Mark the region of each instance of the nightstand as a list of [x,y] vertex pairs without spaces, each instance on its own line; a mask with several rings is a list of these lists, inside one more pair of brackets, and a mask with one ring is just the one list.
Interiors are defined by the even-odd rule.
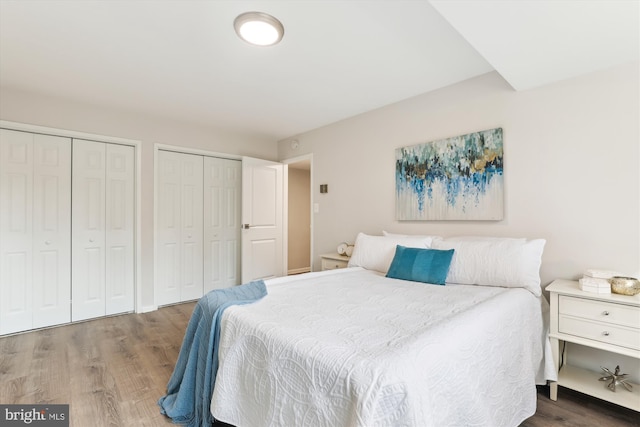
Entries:
[[567,342],[598,349],[611,353],[611,365],[605,367],[615,369],[615,355],[620,354],[640,359],[640,295],[628,296],[613,294],[600,294],[581,291],[577,281],[555,280],[546,289],[550,294],[550,337],[555,365],[559,368],[558,375],[558,382],[551,382],[550,400],[557,400],[557,389],[559,385],[635,410],[640,412],[640,385],[634,384],[631,393],[622,386],[618,386],[615,393],[608,389],[605,381],[597,381],[606,373],[592,371],[565,364],[560,366],[561,347]]
[[348,256],[340,255],[336,253],[331,254],[325,254],[321,255],[321,270],[330,270],[334,269],[345,268],[348,266],[348,262],[350,258]]

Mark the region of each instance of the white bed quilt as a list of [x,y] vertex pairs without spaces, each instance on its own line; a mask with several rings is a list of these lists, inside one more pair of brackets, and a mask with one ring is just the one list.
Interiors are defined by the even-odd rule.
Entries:
[[385,278],[382,274],[358,268],[351,268],[271,280],[267,282],[269,295],[253,305],[229,307],[224,314],[219,351],[220,362],[211,407],[214,418],[240,427],[309,426],[438,426],[515,426],[536,412],[536,382],[541,383],[554,372],[551,359],[544,357],[547,342],[540,299],[526,290],[461,285],[439,286]]

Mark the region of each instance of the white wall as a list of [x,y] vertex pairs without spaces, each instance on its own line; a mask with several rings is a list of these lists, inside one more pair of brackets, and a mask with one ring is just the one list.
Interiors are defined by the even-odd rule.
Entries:
[[[481,235],[547,238],[541,273],[544,286],[555,278],[578,278],[587,267],[613,269],[638,277],[640,273],[640,147],[639,69],[636,63],[517,93],[495,72],[491,73],[296,136],[300,143],[299,149],[292,151],[288,139],[279,143],[279,159],[314,153],[313,181],[317,184],[329,184],[329,194],[322,194],[314,187],[314,198],[321,208],[314,218],[314,254],[334,251],[338,243],[345,240],[353,242],[358,231],[379,235],[383,229],[400,232],[445,235]],[[399,222],[395,220],[394,160],[396,148],[440,139],[501,126],[504,132],[505,186],[505,220],[495,222],[463,221]],[[319,269],[319,259],[315,259],[313,269]]]
[[[293,152],[287,139],[278,144],[256,137],[234,134],[196,124],[171,121],[31,94],[7,88],[0,88],[0,119],[143,141],[142,165],[143,171],[142,194],[143,305],[153,305],[153,143],[160,143],[270,159],[292,158],[309,153],[314,153],[314,199],[321,208],[314,218],[314,254],[332,252],[340,241],[353,241],[358,231],[376,234],[384,230],[447,235],[480,235],[542,237],[547,239],[541,274],[544,285],[557,277],[577,278],[584,269],[592,267],[614,269],[640,277],[640,144],[639,69],[637,63],[522,92],[515,92],[496,72],[395,104],[297,136],[301,146]],[[505,220],[496,222],[399,222],[395,220],[394,157],[396,148],[494,127],[504,128],[505,166]],[[319,194],[319,184],[329,184],[329,194]],[[320,269],[319,257],[314,263],[314,269]]]
[[243,155],[271,160],[277,159],[277,142],[253,136],[236,134],[198,124],[173,121],[169,119],[156,118],[133,112],[111,110],[92,105],[80,104],[68,100],[43,96],[3,87],[0,90],[0,119],[9,121],[142,141],[142,285],[142,305],[148,307],[154,306],[153,286],[154,226],[153,220],[154,168],[153,148],[155,143],[174,145],[235,155]]

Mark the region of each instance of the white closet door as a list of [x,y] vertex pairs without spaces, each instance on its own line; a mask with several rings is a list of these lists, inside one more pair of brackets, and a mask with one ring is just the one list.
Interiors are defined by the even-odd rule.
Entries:
[[186,301],[200,298],[203,294],[203,156],[182,154],[181,195],[181,228],[182,239],[181,286],[180,301]]
[[225,288],[239,284],[240,280],[240,238],[241,180],[242,170],[240,161],[209,157],[204,157],[204,164],[204,280],[204,289],[205,293],[215,289]]
[[159,150],[157,164],[157,212],[156,237],[155,288],[156,305],[163,305],[180,301],[180,285],[181,261],[180,249],[181,243],[180,210],[181,154]]
[[106,180],[105,255],[105,269],[106,315],[133,311],[134,307],[134,191],[134,147],[114,144],[106,144]]
[[76,321],[105,315],[105,163],[106,147],[104,143],[74,139],[73,144],[72,223],[72,320]]
[[134,309],[134,155],[134,148],[129,146],[74,139],[73,144],[73,230],[72,263],[73,267],[72,282],[72,320],[76,321],[130,311]]
[[158,151],[157,192],[156,259],[156,305],[163,305],[196,299],[203,295],[203,253],[202,248],[203,236],[203,160],[202,156],[165,151]]
[[71,277],[71,139],[41,135],[34,135],[34,145],[33,238],[33,293],[34,311],[33,327],[37,328],[70,322]]
[[0,130],[0,224],[0,334],[9,333],[62,323],[69,321],[70,279],[70,139],[8,130]]
[[4,334],[32,328],[32,319],[33,263],[32,259],[33,163],[33,134],[6,130],[0,130],[0,195],[2,202],[0,206],[0,316],[0,332]]

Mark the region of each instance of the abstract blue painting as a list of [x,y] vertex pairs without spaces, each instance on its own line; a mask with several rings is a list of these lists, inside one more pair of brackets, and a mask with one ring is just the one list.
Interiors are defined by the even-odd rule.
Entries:
[[503,220],[503,200],[504,186],[503,133],[501,127],[440,140],[396,149],[396,216],[398,220]]

